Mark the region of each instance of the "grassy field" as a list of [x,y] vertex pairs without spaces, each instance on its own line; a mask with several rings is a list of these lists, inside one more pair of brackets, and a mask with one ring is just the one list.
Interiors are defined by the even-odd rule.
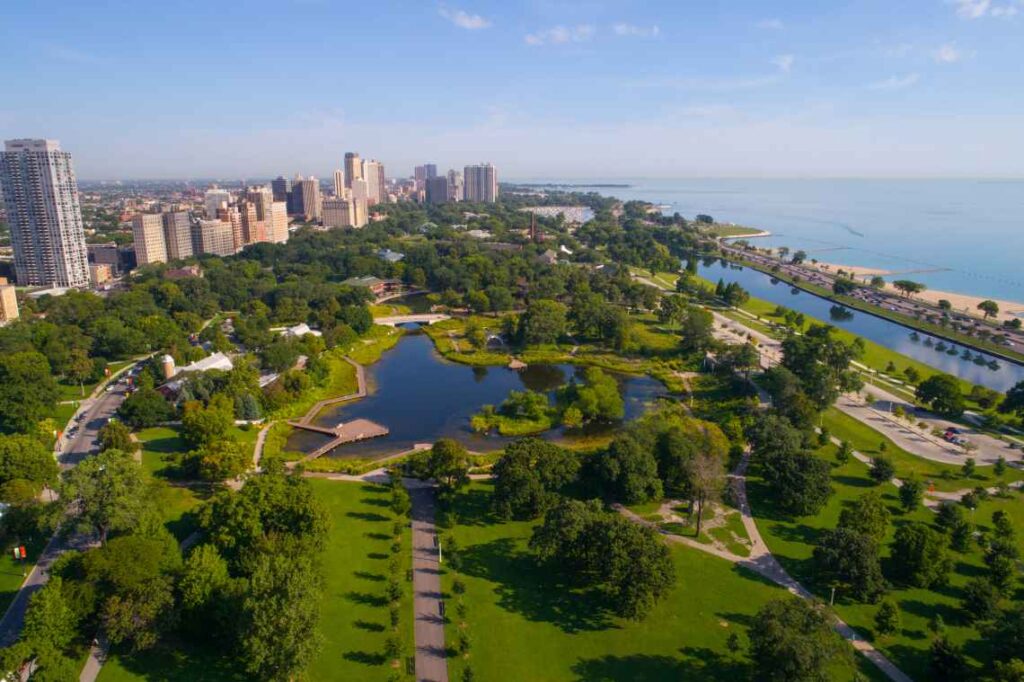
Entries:
[[[874,489],[880,491],[893,514],[891,527],[882,547],[883,571],[886,567],[890,543],[896,527],[909,521],[934,523],[934,514],[922,507],[911,514],[904,514],[899,510],[895,487],[889,483],[876,487],[867,475],[867,467],[854,459],[841,467],[834,464],[835,447],[828,446],[818,454],[833,463],[832,482],[835,493],[821,513],[812,517],[790,518],[777,512],[771,502],[772,494],[755,469],[749,479],[748,488],[751,505],[762,535],[769,548],[788,571],[824,600],[829,598],[829,587],[817,581],[811,557],[822,531],[835,528],[841,510],[862,494]],[[953,553],[955,568],[948,587],[935,590],[894,588],[886,595],[895,602],[901,611],[902,629],[894,635],[876,638],[872,631],[877,605],[846,603],[842,594],[837,595],[836,611],[850,624],[866,635],[905,672],[915,679],[927,679],[928,651],[932,637],[926,625],[936,613],[942,616],[954,641],[966,645],[966,652],[976,665],[989,659],[988,646],[977,630],[964,622],[958,608],[964,583],[982,573],[983,562],[977,547],[966,554]]]
[[762,233],[763,230],[736,225],[726,224],[715,224],[704,231],[710,234],[719,237],[737,237],[748,236]]
[[[598,599],[560,584],[556,577],[536,566],[525,548],[533,524],[520,522],[500,523],[489,514],[490,484],[477,483],[458,495],[455,507],[459,521],[451,533],[459,542],[464,563],[459,577],[465,582],[466,625],[473,642],[468,658],[456,655],[449,660],[449,678],[457,681],[467,665],[472,666],[477,680],[579,681],[584,682],[745,679],[753,670],[743,653],[730,654],[725,644],[731,633],[738,633],[745,648],[752,615],[767,601],[785,594],[781,589],[725,561],[689,548],[673,546],[672,553],[677,575],[677,587],[641,622],[622,621],[602,608]],[[450,607],[446,638],[450,646],[456,641],[458,625],[455,607]],[[450,596],[454,575],[449,569],[443,577],[443,587]],[[835,670],[834,680],[851,679],[853,670]],[[871,679],[880,679],[865,661],[861,671]]]
[[896,469],[896,478],[906,478],[913,475],[926,484],[930,481],[938,491],[952,491],[979,486],[991,487],[997,485],[1000,481],[1009,482],[1024,478],[1024,471],[1009,467],[1003,477],[997,480],[990,466],[979,466],[971,478],[962,478],[960,466],[931,461],[905,451],[881,433],[834,408],[830,408],[824,414],[822,423],[833,436],[850,442],[856,450],[870,457],[879,456],[881,443],[886,442],[885,456],[891,459]]
[[[392,669],[384,659],[384,645],[390,626],[384,590],[386,584],[391,533],[394,518],[388,506],[389,494],[385,487],[367,484],[311,480],[318,497],[326,505],[333,522],[324,557],[326,581],[320,630],[324,636],[323,649],[308,671],[309,679],[327,682],[333,680],[387,680]],[[412,590],[403,569],[402,582],[405,591],[402,599],[400,633],[403,639],[406,656],[413,656]],[[411,570],[411,535],[407,525],[402,535],[402,550],[399,556],[403,567]]]

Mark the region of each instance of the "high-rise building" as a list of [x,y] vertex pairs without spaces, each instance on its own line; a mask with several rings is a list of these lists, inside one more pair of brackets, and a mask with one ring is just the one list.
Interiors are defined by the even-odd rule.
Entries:
[[436,164],[423,164],[425,179],[429,179],[437,177],[437,168]]
[[449,201],[449,193],[448,178],[445,176],[426,178],[425,196],[427,203],[434,204],[441,204]]
[[132,218],[133,240],[137,264],[141,266],[153,263],[167,262],[167,255],[162,216],[156,212],[148,214],[137,214]]
[[16,289],[14,285],[9,284],[5,278],[0,277],[0,326],[19,318],[19,311],[16,294]]
[[294,183],[292,192],[293,200],[293,213],[302,216],[305,221],[310,222],[320,221],[321,215],[321,202],[319,181],[315,177],[311,177],[298,180]]
[[498,196],[498,187],[496,169],[491,163],[466,166],[464,170],[464,195],[466,201],[479,202],[495,202]]
[[362,227],[366,225],[368,221],[368,197],[369,193],[368,184],[364,179],[358,179],[352,182],[350,199],[352,203],[353,227]]
[[456,170],[452,169],[447,172],[448,184],[448,201],[457,202],[462,200],[464,195],[463,180],[462,174]]
[[228,223],[231,227],[234,252],[241,250],[245,244],[245,239],[241,213],[238,206],[229,206],[218,210],[216,218],[221,221]]
[[238,203],[237,207],[241,220],[242,246],[255,243],[265,241],[265,223],[257,218],[257,208],[255,203],[247,199],[243,199]]
[[5,141],[5,150],[0,155],[0,192],[4,199],[14,253],[16,280],[23,286],[50,285],[65,287],[85,287],[89,284],[88,261],[77,186],[70,153],[61,151],[58,141],[39,139],[18,139]]
[[351,189],[354,180],[362,179],[362,163],[359,154],[354,152],[347,152],[344,157],[345,167],[344,165],[345,175],[345,187]]
[[231,200],[231,195],[228,190],[213,188],[205,192],[204,203],[207,218],[212,219],[216,217],[220,209],[229,207]]
[[323,199],[323,224],[327,227],[333,228],[350,227],[354,225],[353,206],[353,200],[342,197]]
[[162,218],[165,247],[168,260],[181,260],[193,256],[193,248],[191,236],[191,225],[189,215],[186,211],[163,213]]
[[333,174],[333,181],[334,197],[343,197],[345,194],[345,172],[341,169],[336,169]]
[[268,241],[275,243],[283,243],[287,241],[289,236],[288,227],[288,223],[287,206],[286,202],[274,201],[271,205],[271,218],[267,235]]
[[387,201],[387,195],[384,171],[384,167],[381,162],[374,160],[366,160],[363,164],[363,179],[367,182],[368,188],[368,205],[373,205]]
[[279,202],[288,202],[288,196],[291,190],[291,181],[281,176],[279,176],[271,182],[273,196],[273,200]]
[[236,250],[234,246],[234,230],[231,223],[225,220],[200,220],[196,226],[195,244],[197,245],[197,253],[227,256],[234,254]]

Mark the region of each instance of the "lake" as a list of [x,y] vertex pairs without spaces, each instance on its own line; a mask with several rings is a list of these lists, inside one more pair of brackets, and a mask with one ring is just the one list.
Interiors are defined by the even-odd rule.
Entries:
[[[329,456],[351,458],[373,458],[406,450],[418,443],[430,443],[444,437],[456,439],[475,452],[493,450],[512,440],[495,435],[480,435],[470,431],[470,419],[485,404],[499,405],[511,390],[531,390],[551,393],[583,369],[572,365],[531,365],[526,370],[515,371],[502,367],[473,367],[446,360],[437,352],[431,339],[414,328],[376,363],[365,368],[370,391],[366,397],[324,410],[313,423],[333,427],[339,422],[360,418],[370,419],[388,427],[391,432],[385,437],[341,446]],[[615,374],[625,401],[625,420],[635,419],[659,398],[668,395],[665,386],[651,377]],[[295,430],[285,446],[290,450],[308,451],[326,442],[326,436]],[[559,428],[542,435],[547,439],[570,440],[577,435],[591,436],[612,431],[618,424],[591,424],[575,434]]]
[[[832,315],[833,303],[817,296],[799,290],[756,270],[726,263],[717,259],[712,264],[698,263],[698,273],[712,283],[722,279],[725,283],[737,282],[754,297],[787,307],[844,329],[930,366],[968,381],[1000,391],[1005,391],[1024,378],[1024,367],[986,354],[981,355],[987,361],[995,359],[1000,367],[996,370],[961,358],[965,347],[946,341],[946,345],[958,351],[955,355],[934,348],[939,339],[920,332],[918,342],[911,339],[911,330],[903,326],[869,314],[847,309],[849,316],[839,320]],[[930,346],[925,343],[930,337],[934,343]],[[972,355],[978,356],[978,352],[971,350]]]

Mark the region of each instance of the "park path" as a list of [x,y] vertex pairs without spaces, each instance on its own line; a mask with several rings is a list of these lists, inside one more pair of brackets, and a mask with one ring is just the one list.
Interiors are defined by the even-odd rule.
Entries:
[[[747,451],[730,477],[744,527],[751,542],[751,552],[749,557],[742,557],[715,546],[702,544],[692,539],[666,532],[621,505],[615,505],[616,509],[627,518],[639,524],[653,528],[671,542],[686,545],[732,562],[765,577],[795,595],[804,599],[815,599],[814,595],[787,572],[769,550],[758,529],[750,507],[746,491],[746,471],[749,464],[749,451]],[[904,673],[884,655],[833,612],[833,626],[837,633],[877,667],[893,682],[912,682],[911,678]]]
[[440,580],[440,568],[436,529],[434,524],[435,506],[433,487],[407,478],[404,482],[409,491],[412,504],[412,534],[415,658],[416,678],[418,682],[448,682],[444,625],[443,601]]

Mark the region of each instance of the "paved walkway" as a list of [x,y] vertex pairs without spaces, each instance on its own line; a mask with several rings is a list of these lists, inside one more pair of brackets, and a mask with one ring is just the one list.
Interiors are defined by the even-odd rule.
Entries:
[[412,505],[412,531],[415,657],[416,678],[418,682],[448,682],[444,626],[443,602],[440,580],[440,569],[436,530],[434,524],[435,503],[433,489],[407,479],[405,483],[409,489]]

